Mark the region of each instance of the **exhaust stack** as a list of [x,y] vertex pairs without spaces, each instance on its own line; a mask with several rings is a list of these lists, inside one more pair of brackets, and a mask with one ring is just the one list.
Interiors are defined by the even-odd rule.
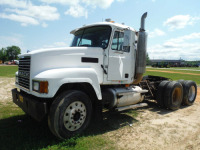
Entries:
[[143,77],[143,73],[145,73],[146,69],[146,57],[147,41],[147,33],[145,31],[145,20],[147,16],[147,12],[143,14],[141,18],[141,24],[140,31],[138,33],[137,51],[136,65],[135,78],[135,79],[133,83],[133,84],[137,84],[141,81]]
[[141,18],[141,24],[140,31],[145,31],[145,20],[147,16],[147,12],[143,14]]

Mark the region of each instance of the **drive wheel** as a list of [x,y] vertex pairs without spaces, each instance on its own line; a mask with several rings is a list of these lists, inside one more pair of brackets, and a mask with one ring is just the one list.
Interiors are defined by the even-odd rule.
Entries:
[[197,86],[195,82],[193,81],[185,81],[185,92],[184,90],[185,94],[185,97],[183,99],[183,103],[184,105],[188,105],[189,106],[193,104],[196,98],[197,92]]
[[89,124],[91,119],[92,109],[92,105],[90,100],[88,96],[84,93],[80,91],[67,91],[69,92],[65,92],[53,102],[51,108],[50,107],[49,119],[48,123],[50,129],[53,134],[62,139],[65,139],[70,137],[81,133],[87,128]]
[[162,107],[164,107],[164,92],[166,88],[166,86],[171,82],[169,81],[165,80],[167,81],[163,81],[159,84],[158,89],[156,95],[156,100],[158,105]]
[[165,94],[165,97],[164,102],[166,107],[172,110],[176,110],[179,109],[182,102],[183,96],[183,88],[181,84],[175,81],[173,81],[169,83],[166,88],[165,92],[164,96]]
[[178,80],[177,82],[181,83],[181,84],[183,88],[183,96],[182,105],[185,105],[184,100],[185,98],[186,100],[187,94],[186,96],[187,91],[186,93],[185,83],[186,81],[182,79]]

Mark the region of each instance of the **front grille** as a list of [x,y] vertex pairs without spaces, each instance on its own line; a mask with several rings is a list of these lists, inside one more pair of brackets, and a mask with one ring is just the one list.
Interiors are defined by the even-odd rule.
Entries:
[[31,58],[30,56],[26,56],[19,59],[19,65],[18,76],[18,80],[20,81],[18,81],[20,86],[25,88],[29,90],[30,88],[30,66]]

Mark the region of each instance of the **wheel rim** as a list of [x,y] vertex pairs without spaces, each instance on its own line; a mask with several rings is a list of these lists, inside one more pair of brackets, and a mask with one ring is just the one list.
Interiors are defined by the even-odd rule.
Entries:
[[178,105],[180,103],[181,99],[181,89],[179,88],[175,88],[172,94],[172,103],[176,105]]
[[67,109],[65,111],[63,119],[64,125],[67,130],[72,131],[78,130],[83,124],[85,122],[86,116],[86,108],[84,104],[80,101],[76,101],[72,103],[67,107]]
[[188,97],[189,101],[193,101],[195,96],[195,87],[193,86],[191,86],[189,90],[189,92]]

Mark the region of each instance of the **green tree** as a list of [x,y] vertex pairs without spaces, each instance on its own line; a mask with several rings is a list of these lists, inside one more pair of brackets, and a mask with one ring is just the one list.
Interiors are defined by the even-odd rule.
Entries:
[[9,60],[11,60],[18,59],[18,55],[21,54],[21,49],[17,46],[10,46],[12,47],[7,47],[7,56]]
[[146,53],[146,63],[147,65],[151,65],[151,63],[148,53]]
[[3,63],[8,60],[7,53],[7,49],[6,48],[2,48],[0,51],[0,60],[2,60],[2,64]]

